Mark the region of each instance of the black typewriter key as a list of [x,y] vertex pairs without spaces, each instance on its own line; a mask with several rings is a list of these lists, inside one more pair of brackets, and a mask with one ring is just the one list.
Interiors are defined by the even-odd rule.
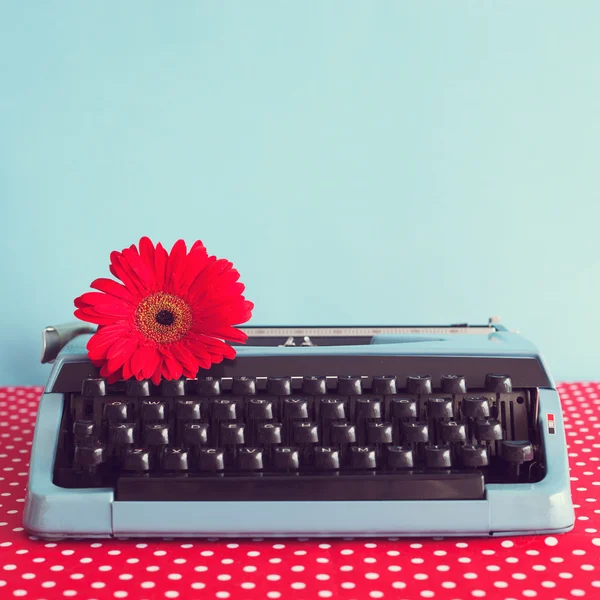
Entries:
[[249,398],[246,405],[248,418],[253,419],[258,419],[269,420],[273,418],[273,401],[261,398]]
[[320,415],[323,420],[337,420],[346,418],[345,409],[345,402],[338,398],[322,398],[320,404]]
[[142,419],[146,421],[161,421],[165,419],[165,406],[164,402],[153,400],[144,400],[141,404]]
[[430,375],[418,375],[416,376],[411,376],[407,377],[406,386],[407,392],[411,394],[424,395],[432,393],[432,383]]
[[86,378],[82,384],[82,395],[90,397],[95,396],[106,396],[106,383],[105,379],[101,378]]
[[256,382],[255,378],[247,377],[237,377],[233,379],[232,388],[232,394],[236,396],[250,396],[256,394]]
[[390,408],[391,416],[398,419],[412,419],[417,417],[417,404],[414,399],[402,398],[392,398],[390,404]]
[[472,445],[470,444],[462,446],[459,453],[462,465],[467,468],[476,468],[488,466],[488,454],[486,446],[480,445]]
[[121,401],[113,401],[105,403],[104,408],[104,419],[114,422],[115,421],[127,421],[128,417],[128,407],[126,403]]
[[336,448],[328,447],[317,447],[314,452],[315,462],[315,467],[319,470],[338,470],[340,467],[340,459],[339,452]]
[[276,447],[273,452],[273,465],[275,469],[288,471],[289,470],[298,470],[300,465],[298,448],[288,447]]
[[242,471],[259,471],[263,469],[263,453],[261,449],[257,448],[243,447],[245,448],[240,448],[237,457],[237,466]]
[[198,465],[200,470],[209,472],[220,471],[224,470],[224,453],[222,450],[215,448],[202,448],[198,455]]
[[88,440],[94,436],[95,432],[95,423],[90,420],[79,420],[74,422],[73,427],[73,434],[76,441]]
[[298,444],[314,444],[319,442],[319,434],[317,425],[315,423],[302,421],[295,421],[292,426],[292,433],[293,443]]
[[284,419],[309,419],[309,407],[308,402],[306,399],[295,397],[291,397],[287,398],[284,398],[282,411]]
[[165,449],[161,457],[161,467],[166,471],[176,472],[187,471],[188,469],[188,454],[184,449],[170,447]]
[[361,377],[353,376],[339,376],[338,379],[337,393],[340,395],[350,396],[361,395],[362,393],[362,384]]
[[325,377],[311,376],[304,376],[302,384],[302,391],[304,394],[314,396],[327,394],[327,382]]
[[429,441],[429,436],[428,425],[424,422],[405,422],[401,424],[401,437],[405,443],[423,443]]
[[367,424],[367,440],[369,444],[391,444],[393,440],[393,429],[392,424],[388,423],[372,422]]
[[110,423],[108,431],[108,438],[111,445],[119,446],[122,445],[130,445],[135,443],[135,425],[132,423]]
[[377,466],[375,449],[365,446],[355,446],[350,448],[350,466],[354,469],[365,469],[369,470],[376,469]]
[[435,445],[425,447],[425,461],[428,468],[437,469],[447,469],[451,467],[451,459],[450,448],[447,446],[439,446]]
[[76,445],[74,452],[74,461],[75,465],[86,468],[94,468],[103,463],[106,457],[105,446],[97,444],[99,445]]
[[144,473],[149,471],[151,467],[150,462],[150,452],[144,449],[132,448],[125,453],[123,464],[123,469],[126,471],[131,471],[140,473]]
[[503,434],[501,423],[497,420],[493,419],[487,419],[483,420],[478,420],[475,424],[475,436],[478,440],[485,441],[495,441],[502,440]]
[[212,401],[211,405],[212,417],[217,420],[236,420],[236,404],[233,400],[222,398],[217,398]]
[[148,380],[128,380],[126,386],[126,394],[129,396],[141,397],[145,397],[150,396],[151,392],[150,383]]
[[500,446],[500,453],[508,468],[508,474],[513,479],[519,479],[521,467],[524,463],[533,461],[534,457],[534,450],[532,444],[526,440],[522,441],[512,441],[504,440]]
[[370,398],[362,397],[355,400],[356,419],[381,419],[381,401]]
[[387,447],[387,466],[392,469],[410,469],[414,467],[414,456],[412,448],[408,446],[399,446],[395,445]]
[[465,443],[467,436],[466,428],[465,424],[454,421],[442,422],[439,427],[442,441],[450,443]]
[[176,417],[180,420],[191,421],[200,420],[202,415],[201,410],[201,403],[197,401],[188,399],[178,399],[176,403]]
[[244,424],[238,423],[228,423],[221,423],[220,438],[221,444],[224,446],[232,446],[244,444],[244,432],[245,428]]
[[275,396],[287,396],[291,395],[292,391],[291,384],[291,379],[288,377],[268,377],[267,382],[267,394]]
[[533,445],[527,441],[514,441],[504,440],[501,445],[501,455],[503,459],[509,462],[521,464],[522,463],[532,461],[534,457]]
[[487,374],[485,380],[485,389],[490,392],[499,393],[512,393],[512,382],[510,377],[506,375],[492,374]]
[[165,424],[147,424],[144,428],[144,435],[145,443],[150,446],[165,446],[169,444],[169,426]]
[[262,445],[274,445],[282,443],[282,427],[281,423],[261,423],[257,429],[257,442]]
[[463,394],[467,392],[466,381],[465,376],[459,375],[449,374],[451,375],[443,375],[441,378],[441,386],[442,392],[452,394]]
[[221,390],[220,381],[218,378],[208,377],[198,378],[197,383],[197,394],[200,396],[217,396],[221,394]]
[[427,403],[427,414],[429,418],[436,419],[447,419],[453,417],[453,409],[452,400],[448,398],[428,398]]
[[185,379],[180,379],[178,380],[164,380],[161,385],[161,392],[163,396],[168,396],[172,397],[177,396],[185,396]]
[[335,422],[331,424],[331,443],[334,445],[341,445],[345,446],[356,442],[356,435],[355,426],[350,423],[343,423]]
[[387,395],[391,395],[396,394],[396,380],[395,376],[374,376],[372,383],[372,392],[375,394]]
[[461,412],[463,417],[477,419],[486,418],[490,416],[490,409],[488,399],[484,397],[464,397],[461,403]]
[[208,425],[203,423],[186,423],[184,427],[183,439],[185,444],[191,447],[205,445],[208,443]]

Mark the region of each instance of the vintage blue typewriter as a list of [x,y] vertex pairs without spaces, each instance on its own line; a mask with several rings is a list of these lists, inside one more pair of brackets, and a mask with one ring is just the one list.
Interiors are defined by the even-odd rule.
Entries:
[[574,523],[566,445],[559,396],[543,359],[532,344],[492,319],[484,326],[248,328],[249,345],[238,347],[237,357],[198,374],[197,380],[164,381],[158,388],[147,381],[125,381],[108,386],[88,360],[85,347],[90,331],[83,326],[46,329],[42,362],[55,362],[38,410],[24,523],[29,532],[42,537],[176,536],[472,536],[569,532]]

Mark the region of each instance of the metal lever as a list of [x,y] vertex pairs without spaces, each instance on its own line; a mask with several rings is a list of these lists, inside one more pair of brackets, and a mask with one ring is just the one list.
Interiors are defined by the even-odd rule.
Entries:
[[92,334],[96,332],[96,326],[82,322],[73,322],[69,323],[46,327],[43,331],[42,336],[42,349],[41,364],[53,362],[55,360],[62,348],[79,335],[86,334]]

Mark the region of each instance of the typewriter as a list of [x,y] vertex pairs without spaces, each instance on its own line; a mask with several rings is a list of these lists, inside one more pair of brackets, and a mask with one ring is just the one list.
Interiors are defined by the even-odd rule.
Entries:
[[486,325],[392,327],[247,327],[248,345],[237,346],[237,357],[198,373],[198,378],[164,382],[158,387],[147,381],[124,381],[108,385],[88,359],[85,347],[92,330],[80,325],[46,329],[42,362],[54,362],[40,405],[35,431],[24,523],[27,530],[40,537],[233,536],[495,536],[568,532],[574,523],[565,435],[558,392],[542,357],[530,342],[493,319]]

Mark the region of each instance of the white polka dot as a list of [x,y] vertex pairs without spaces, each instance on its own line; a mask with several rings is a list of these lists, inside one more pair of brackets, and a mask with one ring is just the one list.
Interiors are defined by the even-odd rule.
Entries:
[[561,572],[560,574],[559,572],[559,577],[563,579],[569,579],[573,578],[573,574],[569,572]]
[[476,589],[471,592],[472,596],[477,597],[485,597],[486,593],[482,590]]
[[260,555],[260,552],[256,551],[250,551],[246,554],[251,557],[255,557]]
[[558,540],[556,537],[550,536],[551,537],[546,537],[544,541],[546,545],[551,546],[555,546],[558,544]]
[[365,578],[372,580],[380,578],[378,573],[370,572],[365,574]]
[[391,586],[395,589],[405,589],[406,587],[406,583],[398,581],[394,581]]
[[[341,586],[343,589],[353,589],[357,586],[354,583],[350,582],[343,582],[342,581]],[[293,584],[292,585],[293,587]]]
[[3,566],[3,569],[9,571],[14,570],[18,567],[16,565],[12,564],[7,564]]
[[476,573],[472,572],[468,572],[464,574],[464,578],[469,579],[475,579],[478,577]]
[[[281,579],[281,576],[277,574],[270,574],[266,576],[266,579],[270,581],[277,581]],[[231,578],[229,575],[228,578]]]
[[581,569],[586,571],[590,571],[594,570],[594,566],[589,564],[582,564],[580,567]]
[[230,597],[230,595],[228,592],[224,591],[217,591],[215,595],[216,597],[221,599],[225,599]]
[[434,593],[433,591],[429,590],[424,590],[420,592],[420,595],[424,598],[433,598],[435,594]]
[[291,567],[291,570],[295,572],[300,572],[305,570],[305,567],[301,565],[295,565]]
[[370,592],[369,596],[372,598],[381,598],[384,596],[383,592],[375,590],[374,590]]
[[[302,582],[294,582],[291,584],[291,588],[294,589],[304,589],[306,588],[306,584]],[[342,582],[342,588],[344,584]]]
[[[344,549],[340,551],[340,554],[345,555],[349,555],[353,554],[354,551],[350,549]],[[389,555],[389,552],[388,553]]]
[[13,595],[17,597],[22,597],[26,595],[27,593],[27,591],[22,589],[17,589],[13,591]]
[[70,578],[75,580],[79,580],[84,578],[84,574],[80,573],[72,573],[70,576]]
[[537,592],[533,590],[525,590],[521,593],[526,597],[535,597],[537,596]]
[[93,582],[91,585],[92,588],[97,589],[101,589],[105,587],[107,585],[103,582]]
[[276,599],[281,597],[281,593],[276,591],[271,591],[267,592],[267,597],[269,598]]
[[496,581],[492,584],[496,587],[499,588],[506,588],[508,587],[508,583],[504,581]]
[[333,596],[333,594],[331,591],[327,590],[322,590],[318,592],[318,596],[324,598],[329,598]]
[[168,598],[178,598],[180,594],[176,591],[175,591],[170,590],[165,592],[165,597]]
[[546,580],[541,582],[542,587],[548,588],[552,588],[556,587],[556,583],[555,582]]
[[[177,573],[172,573],[167,575],[168,579],[173,580],[178,580],[182,579],[182,575]],[[218,576],[218,580],[219,579],[223,576]]]
[[[145,581],[140,584],[142,588],[146,589],[150,589],[155,587],[155,583],[151,581]],[[193,583],[192,586],[193,588]]]
[[510,540],[505,540],[501,542],[501,546],[505,548],[510,548],[514,546],[514,542]]
[[445,572],[450,570],[450,567],[447,565],[439,565],[435,568],[439,571]]
[[352,569],[354,568],[350,565],[342,565],[341,567],[340,565],[340,570],[345,572],[354,570]]
[[579,589],[572,589],[570,593],[574,596],[577,597],[581,597],[585,595],[585,593],[583,590]]

